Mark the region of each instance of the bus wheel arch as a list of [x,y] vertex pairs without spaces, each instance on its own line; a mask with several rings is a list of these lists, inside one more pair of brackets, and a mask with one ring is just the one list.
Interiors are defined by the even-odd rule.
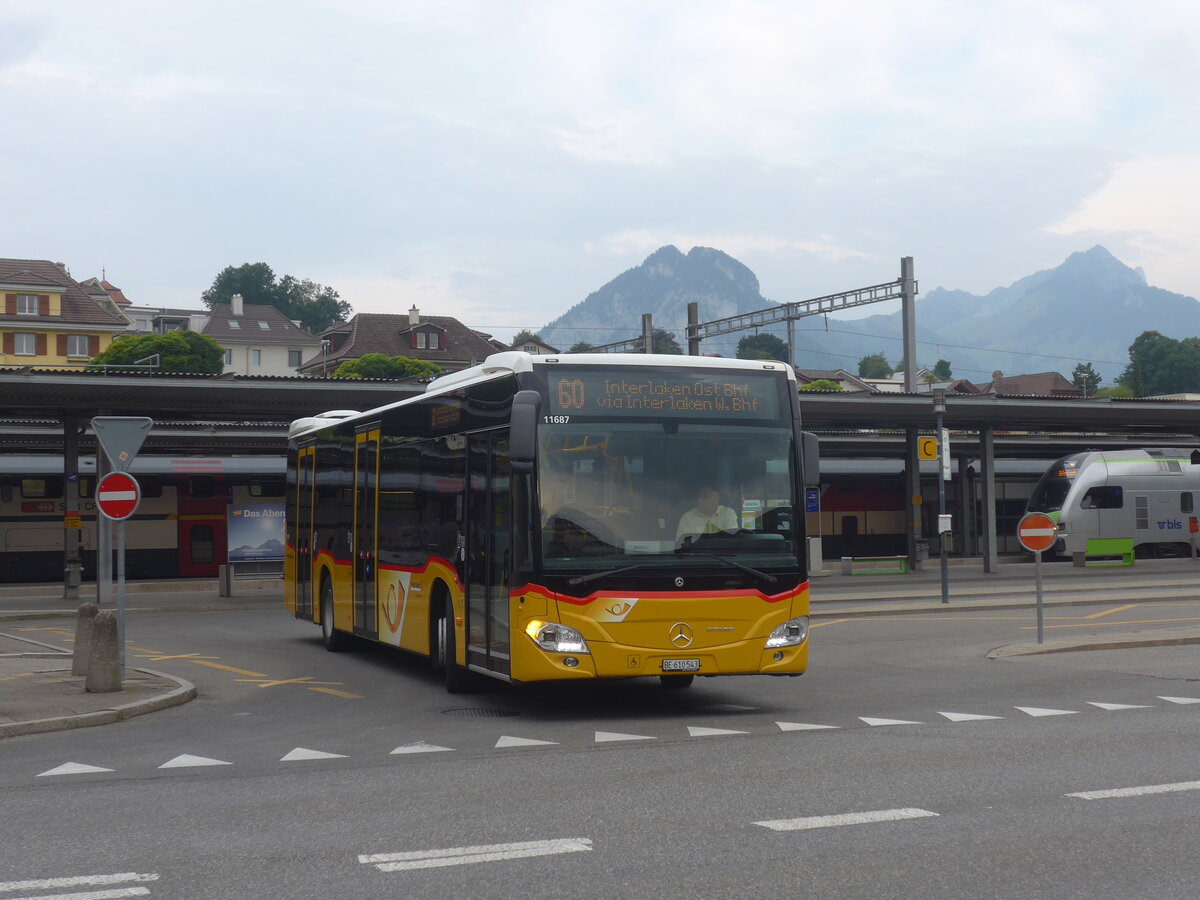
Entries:
[[440,589],[436,592],[433,608],[438,611],[433,614],[432,624],[433,632],[431,648],[431,659],[435,659],[435,668],[440,668],[443,674],[447,691],[453,694],[469,692],[475,686],[475,680],[469,670],[457,663],[457,648],[458,640],[453,600],[449,589],[439,582]]

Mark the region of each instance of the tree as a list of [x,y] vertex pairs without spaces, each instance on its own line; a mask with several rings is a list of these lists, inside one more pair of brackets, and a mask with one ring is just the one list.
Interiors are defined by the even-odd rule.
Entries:
[[583,353],[594,349],[594,345],[586,341],[579,341],[571,346],[568,351],[570,353]]
[[739,340],[735,356],[740,359],[754,359],[787,361],[788,357],[787,343],[775,335],[763,333],[763,334],[748,335]]
[[1091,362],[1079,363],[1074,367],[1072,375],[1072,384],[1081,389],[1085,397],[1094,397],[1102,380],[1101,376],[1095,371]]
[[1097,390],[1093,396],[1097,398],[1132,398],[1134,395],[1131,389],[1122,385],[1117,386],[1101,388]]
[[413,359],[402,356],[390,357],[380,353],[369,353],[357,359],[341,363],[331,376],[337,378],[360,379],[365,378],[398,379],[435,376],[441,372],[440,367],[431,362]]
[[806,391],[842,391],[843,389],[838,383],[828,379],[817,379],[808,384],[799,386],[797,390]]
[[673,355],[682,355],[683,353],[673,333],[664,329],[660,329],[654,328],[652,334],[652,348],[654,353]]
[[944,359],[938,359],[932,371],[936,381],[946,382],[952,380],[951,363]]
[[191,331],[176,330],[162,334],[128,335],[118,336],[108,348],[93,359],[89,365],[132,365],[153,355],[158,354],[158,368],[151,371],[165,373],[221,374],[224,363],[224,350],[210,337]]
[[891,377],[893,370],[887,361],[884,353],[880,352],[862,357],[859,361],[858,368],[858,375],[863,378],[873,378],[882,379]]
[[264,262],[227,267],[216,276],[212,285],[202,293],[201,298],[207,308],[211,309],[218,304],[229,304],[234,294],[241,294],[244,303],[274,306],[290,319],[298,321],[309,333],[318,334],[333,324],[346,320],[352,312],[351,304],[340,299],[336,289],[285,274],[278,282],[271,268]]
[[1149,396],[1159,394],[1200,390],[1200,339],[1194,337],[1177,340],[1167,337],[1156,331],[1146,331],[1139,335],[1129,347],[1130,362],[1115,382],[1119,385],[1129,388],[1135,396]]
[[533,341],[544,342],[539,333],[533,332],[527,329],[522,329],[512,339],[510,346],[515,346],[527,341]]
[[349,303],[340,299],[337,291],[330,287],[324,286],[307,279],[300,280],[286,274],[277,285],[278,297],[274,305],[290,319],[297,321],[311,334],[318,334],[333,324],[344,321],[350,316],[352,309]]

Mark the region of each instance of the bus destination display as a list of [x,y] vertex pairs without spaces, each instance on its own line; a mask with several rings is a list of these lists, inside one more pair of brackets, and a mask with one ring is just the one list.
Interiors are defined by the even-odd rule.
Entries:
[[714,371],[674,372],[594,372],[580,369],[562,370],[555,368],[549,379],[549,404],[551,414],[624,417],[655,416],[673,416],[705,418],[774,420],[779,416],[779,399],[777,375]]

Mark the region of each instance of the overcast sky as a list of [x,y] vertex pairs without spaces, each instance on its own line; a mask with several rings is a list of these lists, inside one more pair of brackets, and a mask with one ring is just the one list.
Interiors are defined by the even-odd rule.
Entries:
[[276,271],[332,285],[359,312],[401,312],[414,304],[505,337],[518,327],[538,328],[663,244],[715,246],[755,270],[765,297],[784,302],[894,280],[901,256],[912,255],[922,292],[940,286],[986,293],[1099,242],[1158,286],[1200,298],[1200,4],[1189,0],[1053,2],[619,2],[373,2],[369,0],[171,3],[5,1],[0,7],[0,105],[7,123],[0,146],[0,256],[61,259],[78,279],[102,272],[136,303],[191,306],[224,266],[264,260]]

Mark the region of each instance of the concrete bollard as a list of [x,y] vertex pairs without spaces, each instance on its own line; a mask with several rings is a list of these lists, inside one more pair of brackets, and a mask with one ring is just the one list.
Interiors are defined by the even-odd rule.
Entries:
[[76,676],[87,675],[89,655],[91,648],[93,626],[95,617],[100,608],[97,604],[89,601],[84,603],[79,607],[74,641],[71,674]]
[[118,637],[118,625],[116,612],[112,610],[101,610],[96,615],[93,623],[85,686],[87,692],[113,692],[122,690],[122,684]]

